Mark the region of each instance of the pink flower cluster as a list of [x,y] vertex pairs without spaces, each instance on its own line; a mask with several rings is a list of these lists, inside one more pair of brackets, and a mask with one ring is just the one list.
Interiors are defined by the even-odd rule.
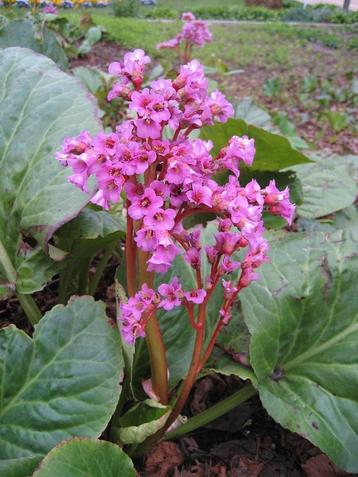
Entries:
[[[208,43],[212,41],[212,35],[203,21],[197,20],[195,16],[191,12],[187,12],[182,15],[182,19],[185,23],[184,24],[181,32],[173,38],[169,40],[162,42],[157,45],[157,49],[172,49],[179,48],[182,43],[186,50],[191,49],[192,46],[203,47],[205,43]],[[190,53],[187,50],[187,55]]]
[[[140,49],[131,54],[127,54],[123,63],[112,63],[109,70],[116,73],[119,79],[109,97],[121,96],[129,101],[129,107],[135,117],[123,122],[114,133],[101,133],[94,137],[85,132],[76,137],[66,139],[56,157],[63,165],[70,166],[73,172],[69,180],[84,191],[88,191],[88,178],[94,175],[97,181],[97,189],[90,201],[105,208],[119,201],[122,191],[126,193],[128,217],[135,225],[133,239],[139,251],[148,253],[147,272],[165,273],[171,267],[176,256],[180,255],[193,269],[197,277],[197,289],[183,290],[177,277],[167,284],[161,284],[157,292],[144,285],[138,293],[121,306],[120,322],[122,334],[127,342],[133,343],[136,338],[144,336],[146,323],[157,309],[170,310],[178,306],[186,306],[192,324],[195,328],[194,307],[207,302],[218,284],[222,285],[224,293],[224,301],[220,314],[223,325],[230,321],[232,307],[239,291],[257,279],[257,268],[267,260],[268,245],[263,236],[264,229],[262,214],[265,209],[285,218],[290,225],[294,215],[294,206],[290,203],[288,189],[279,191],[273,181],[264,189],[254,180],[241,187],[239,180],[241,163],[251,166],[255,153],[254,141],[245,136],[231,138],[215,157],[211,156],[212,142],[191,137],[191,132],[215,121],[225,122],[233,113],[233,108],[218,90],[208,95],[208,84],[201,64],[195,60],[181,67],[179,74],[174,80],[161,79],[151,82],[150,86],[141,90],[144,67],[149,60]],[[186,230],[182,221],[190,215],[209,212],[219,216],[217,232],[211,245],[202,247],[201,229]],[[219,184],[213,178],[219,171],[231,171],[225,184]],[[202,261],[209,263],[210,274],[202,276]],[[234,256],[242,250],[240,263]],[[232,273],[237,279],[228,279]]]
[[45,5],[43,8],[42,12],[45,14],[57,14],[58,12],[58,11],[55,5]]

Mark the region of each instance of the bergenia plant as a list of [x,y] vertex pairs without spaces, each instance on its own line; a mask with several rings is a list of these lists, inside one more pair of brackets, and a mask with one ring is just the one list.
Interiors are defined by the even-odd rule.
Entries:
[[212,35],[204,21],[197,20],[193,13],[187,12],[182,14],[182,20],[185,22],[181,32],[173,38],[157,44],[157,49],[171,49],[176,50],[181,62],[185,63],[189,61],[191,57],[193,47],[202,47],[207,43],[212,42]]
[[[106,209],[123,200],[127,214],[127,223],[125,248],[127,301],[120,304],[118,323],[123,340],[131,345],[145,337],[151,361],[151,395],[163,404],[167,404],[169,399],[166,352],[157,313],[162,310],[185,308],[187,315],[187,325],[195,330],[196,337],[190,368],[179,391],[173,399],[172,409],[162,431],[168,429],[177,419],[196,379],[210,356],[219,334],[232,321],[232,312],[240,291],[259,278],[257,270],[267,259],[268,244],[264,236],[263,211],[281,216],[291,225],[295,208],[290,202],[288,189],[280,191],[273,180],[264,189],[254,179],[244,186],[240,184],[240,165],[251,166],[255,155],[255,145],[252,138],[235,136],[215,155],[211,154],[213,142],[199,139],[193,131],[216,122],[224,122],[233,115],[233,107],[219,91],[208,92],[208,83],[202,66],[196,59],[182,66],[177,77],[173,80],[163,79],[152,81],[148,87],[142,89],[144,70],[151,59],[140,49],[125,55],[123,62],[112,63],[108,69],[118,79],[109,95],[109,100],[119,96],[127,100],[132,119],[125,120],[111,133],[101,133],[93,137],[85,131],[76,137],[66,138],[56,158],[64,165],[72,168],[71,182],[87,193],[90,176],[96,177],[97,187],[91,199],[93,203]],[[212,245],[203,247],[201,240],[201,228],[187,229],[185,219],[204,213],[214,214],[217,218],[217,228]],[[196,288],[185,289],[179,276],[166,283],[160,280],[161,275],[169,270],[178,254],[192,267],[196,280]],[[214,329],[209,336],[206,327],[207,309],[214,292],[219,286],[223,289],[223,299]],[[159,277],[159,288],[154,287],[156,273]],[[216,179],[218,172],[221,178],[220,184]],[[195,25],[194,21],[185,26]]]

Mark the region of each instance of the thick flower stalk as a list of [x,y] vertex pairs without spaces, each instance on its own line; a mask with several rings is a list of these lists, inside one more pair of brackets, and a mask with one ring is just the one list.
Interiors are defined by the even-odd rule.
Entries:
[[[152,387],[163,403],[167,401],[165,351],[156,317],[157,311],[185,307],[189,325],[196,331],[196,341],[191,366],[167,425],[174,421],[181,409],[195,379],[209,357],[221,329],[230,323],[235,302],[240,291],[258,278],[257,270],[267,259],[268,244],[263,235],[264,227],[262,216],[264,210],[283,217],[291,225],[295,207],[290,203],[288,189],[278,190],[273,180],[263,189],[254,179],[243,187],[240,183],[240,164],[251,165],[255,154],[254,140],[244,137],[233,136],[215,157],[211,155],[212,142],[192,137],[191,132],[215,121],[224,122],[233,114],[233,107],[218,90],[208,94],[208,83],[201,64],[196,59],[181,67],[175,80],[161,79],[151,82],[149,87],[141,89],[145,66],[150,60],[141,49],[125,55],[123,63],[112,63],[108,70],[119,78],[109,95],[109,100],[119,95],[128,101],[133,119],[126,120],[112,133],[101,133],[94,137],[85,132],[76,137],[66,138],[57,158],[62,164],[71,167],[73,172],[69,180],[82,190],[88,191],[88,179],[94,175],[97,181],[97,189],[90,201],[106,209],[121,200],[121,194],[125,192],[128,224],[126,243],[128,302],[121,304],[118,319],[123,339],[131,344],[146,336],[153,366]],[[169,270],[175,258],[180,255],[192,268],[196,277],[196,288],[184,289],[178,276],[154,289],[154,273],[162,274]],[[202,246],[200,227],[187,231],[183,220],[192,215],[208,212],[217,215],[217,230],[210,246]],[[206,336],[205,322],[207,305],[217,287],[222,287],[223,299],[216,326],[211,336]],[[228,171],[226,184],[215,181],[216,173]],[[204,260],[210,265],[202,268]]]
[[207,43],[212,42],[212,35],[204,21],[197,20],[193,13],[187,12],[182,14],[182,20],[185,22],[181,32],[173,38],[157,44],[157,49],[172,49],[178,52],[180,60],[184,63],[188,62],[191,58],[192,50],[194,46],[201,48]]

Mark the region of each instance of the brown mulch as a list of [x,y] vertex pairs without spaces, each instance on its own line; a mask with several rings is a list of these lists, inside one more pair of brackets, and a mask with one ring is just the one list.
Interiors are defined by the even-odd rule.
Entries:
[[77,58],[71,60],[71,69],[81,66],[90,67],[94,67],[102,70],[107,72],[109,64],[114,61],[120,61],[126,51],[116,43],[111,41],[103,40],[94,45],[91,49],[90,53],[81,57]]

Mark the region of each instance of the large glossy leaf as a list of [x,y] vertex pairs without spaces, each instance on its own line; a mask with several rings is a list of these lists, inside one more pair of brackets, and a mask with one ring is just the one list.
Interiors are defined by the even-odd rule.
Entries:
[[76,436],[99,437],[106,426],[114,411],[119,398],[120,388],[119,384],[123,365],[119,336],[115,326],[106,317],[104,304],[89,297],[81,297],[73,300],[66,307],[58,306],[49,311],[37,326],[32,339],[14,326],[2,329],[0,333],[0,380],[1,384],[0,419],[0,475],[16,477],[25,477],[51,448],[64,439]]
[[137,476],[132,461],[118,446],[110,442],[76,438],[64,442],[57,446],[47,455],[33,475],[33,477],[133,477]]
[[213,154],[217,154],[221,148],[225,146],[233,135],[241,136],[246,135],[255,140],[256,153],[254,163],[253,161],[252,170],[271,171],[275,171],[292,166],[296,164],[309,163],[310,161],[305,155],[292,148],[288,140],[282,136],[271,133],[265,130],[249,124],[240,119],[231,119],[224,123],[217,123],[212,126],[206,126],[201,131],[200,138],[207,140],[211,139],[214,143]]
[[351,205],[355,200],[357,193],[357,186],[355,182],[354,174],[358,167],[358,159],[351,156],[345,157],[333,156],[331,157],[318,159],[314,164],[295,166],[295,171],[302,184],[304,201],[298,208],[298,214],[303,217],[308,218],[318,218],[335,212]]
[[268,411],[279,423],[311,440],[333,459],[338,466],[350,471],[358,472],[358,423],[356,418],[358,411],[358,284],[357,280],[358,268],[358,229],[351,228],[348,232],[338,231],[331,234],[318,232],[312,236],[299,234],[280,235],[271,241],[271,262],[262,267],[262,279],[245,290],[242,296],[243,312],[252,337],[250,353],[251,363],[257,376],[261,401]]
[[25,47],[42,54],[50,58],[59,65],[61,69],[66,69],[68,66],[68,61],[65,53],[54,33],[44,26],[44,27],[37,29],[35,24],[32,21],[24,19],[26,20],[15,20],[7,24],[4,28],[0,30],[0,48],[19,47]]
[[[82,130],[96,131],[100,129],[93,103],[80,83],[72,77],[60,71],[52,61],[27,49],[17,48],[0,49],[0,115],[2,119],[0,131],[0,167],[2,172],[0,176],[0,240],[11,263],[17,274],[16,283],[9,284],[21,293],[31,293],[42,288],[46,282],[55,272],[52,262],[43,251],[43,247],[56,229],[79,213],[90,198],[67,181],[69,172],[58,164],[54,156],[65,136],[78,134]],[[0,281],[8,282],[12,281],[0,264]]]

